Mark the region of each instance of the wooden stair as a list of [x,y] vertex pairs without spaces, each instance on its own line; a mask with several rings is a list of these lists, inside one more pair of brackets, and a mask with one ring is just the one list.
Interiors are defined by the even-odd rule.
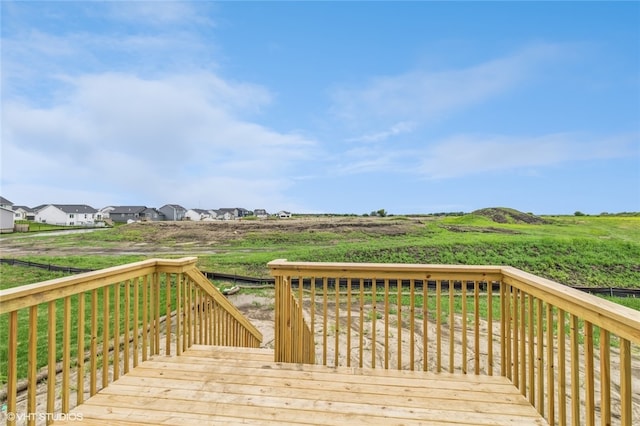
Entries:
[[508,380],[502,377],[430,373],[376,369],[338,368],[310,365],[274,363],[273,350],[210,346],[193,346],[181,355],[172,357],[158,356],[144,362],[72,411],[78,415],[65,422],[60,420],[56,425],[78,424],[77,418],[82,414],[82,424],[90,425],[185,424],[235,424],[400,425],[418,424],[423,425],[541,425],[547,423]]

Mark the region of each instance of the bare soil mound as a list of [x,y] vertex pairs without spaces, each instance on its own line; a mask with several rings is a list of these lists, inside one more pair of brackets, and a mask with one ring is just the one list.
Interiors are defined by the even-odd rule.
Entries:
[[524,224],[529,224],[536,225],[549,223],[549,221],[530,213],[525,213],[514,209],[499,207],[495,207],[493,208],[486,208],[474,211],[472,214],[485,217],[497,223]]

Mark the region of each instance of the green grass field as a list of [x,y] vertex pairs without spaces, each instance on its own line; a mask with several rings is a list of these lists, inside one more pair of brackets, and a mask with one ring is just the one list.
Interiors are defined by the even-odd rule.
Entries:
[[[28,243],[43,244],[42,254],[30,254],[20,259],[53,264],[97,269],[154,257],[180,257],[186,255],[198,256],[201,269],[212,271],[257,276],[268,276],[267,262],[277,258],[285,258],[292,261],[309,261],[508,265],[572,286],[640,288],[640,216],[574,216],[544,217],[549,223],[541,225],[496,223],[485,217],[473,215],[410,220],[403,217],[389,217],[376,219],[388,224],[402,226],[402,233],[387,235],[368,228],[354,227],[348,231],[330,229],[289,231],[278,228],[245,233],[234,239],[217,241],[212,245],[199,240],[197,231],[162,236],[154,226],[133,227],[123,226],[91,233],[30,238]],[[163,254],[120,254],[129,250],[119,248],[124,244],[139,244],[166,248]],[[23,278],[4,270],[0,284],[1,288],[33,282],[26,274]],[[86,247],[107,251],[98,255],[85,254]],[[67,250],[64,256],[54,253],[61,248]]]

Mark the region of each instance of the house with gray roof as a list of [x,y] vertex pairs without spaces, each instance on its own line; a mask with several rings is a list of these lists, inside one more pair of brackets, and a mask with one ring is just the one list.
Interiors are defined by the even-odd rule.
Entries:
[[15,221],[14,214],[12,209],[13,203],[5,198],[0,196],[0,233],[7,233],[14,232]]
[[265,209],[255,209],[253,213],[256,217],[261,219],[268,218],[269,214],[268,213]]
[[27,206],[15,205],[14,204],[13,208],[15,220],[27,220],[34,221],[35,219],[35,211]]
[[11,210],[14,203],[5,198],[1,196],[0,197],[0,207],[2,207]]
[[217,219],[222,220],[231,220],[240,219],[240,218],[253,215],[253,212],[243,208],[221,208],[214,211],[217,213]]
[[158,209],[164,216],[164,220],[171,221],[180,221],[184,219],[187,212],[187,209],[179,205],[175,204],[166,204]]
[[108,218],[115,223],[125,223],[141,221],[158,221],[164,219],[161,213],[157,209],[144,206],[110,206],[108,209]]
[[192,221],[213,220],[215,213],[212,213],[212,211],[203,209],[190,209],[185,213],[185,218]]
[[97,210],[91,206],[80,204],[50,204],[36,212],[35,219],[36,222],[45,223],[56,225],[69,226],[95,226]]

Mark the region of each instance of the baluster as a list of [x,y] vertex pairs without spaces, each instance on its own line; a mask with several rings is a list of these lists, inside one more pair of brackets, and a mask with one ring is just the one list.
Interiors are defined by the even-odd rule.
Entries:
[[77,405],[84,403],[84,369],[85,347],[85,293],[83,292],[78,294],[78,304],[77,319],[78,323],[77,342]]
[[[36,414],[36,399],[37,383],[36,379],[37,369],[37,324],[38,306],[34,305],[29,308],[29,326],[27,364],[28,362],[28,371],[27,376],[28,382],[27,403],[28,425],[35,425],[35,418],[32,414]],[[67,391],[67,405],[65,406],[63,398],[63,411],[68,412],[68,389]],[[67,345],[63,353],[68,363]],[[68,344],[68,333],[65,333],[64,339]],[[66,302],[65,305],[65,319],[67,314],[66,309]],[[65,320],[65,332],[67,324]],[[66,383],[68,386],[68,374]]]
[[410,370],[413,371],[415,363],[415,280],[411,278],[410,283],[410,313],[409,317],[410,349]]
[[463,280],[461,284],[461,321],[462,343],[461,347],[462,357],[462,361],[461,370],[463,374],[467,374],[467,364],[468,360],[467,341],[467,283]]
[[[57,338],[56,317],[56,301],[55,300],[48,302],[48,358],[47,381],[47,413],[53,414],[55,411],[55,397],[56,375],[56,358],[57,346],[56,342]],[[47,420],[47,424],[51,424],[53,420],[48,417]],[[10,395],[8,399],[12,399]],[[8,412],[12,412],[10,408]]]

